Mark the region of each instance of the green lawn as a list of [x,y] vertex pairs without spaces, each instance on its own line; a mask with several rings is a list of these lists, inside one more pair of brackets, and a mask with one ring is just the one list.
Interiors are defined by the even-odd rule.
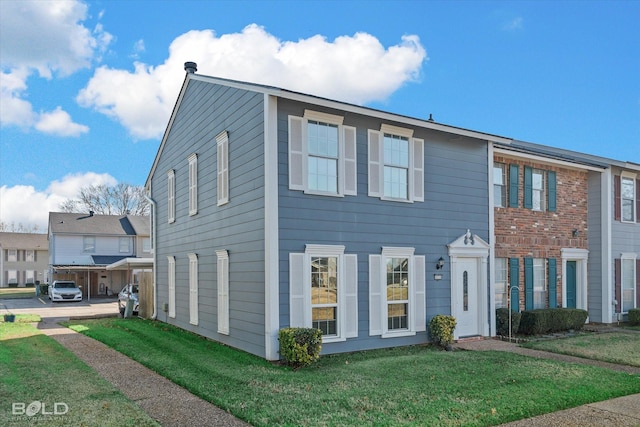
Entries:
[[17,323],[0,323],[0,425],[7,426],[40,425],[53,426],[71,425],[76,426],[154,426],[158,424],[126,397],[74,355],[51,338],[43,334],[29,323],[15,322]]
[[640,334],[631,332],[613,332],[607,333],[588,334],[567,338],[544,341],[531,342],[524,345],[525,347],[592,359],[621,364],[640,367]]
[[114,318],[107,319],[71,321],[70,327],[105,343],[207,400],[257,426],[292,425],[387,425],[472,426],[495,425],[592,402],[640,392],[640,377],[599,368],[525,357],[503,352],[443,352],[427,346],[421,346],[326,356],[310,367],[294,371],[159,322]]
[[35,288],[0,288],[0,299],[18,299],[31,298],[35,297]]

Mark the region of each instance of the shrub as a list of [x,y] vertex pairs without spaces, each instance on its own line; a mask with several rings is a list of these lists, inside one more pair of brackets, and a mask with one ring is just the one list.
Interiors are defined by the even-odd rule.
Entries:
[[628,319],[631,326],[640,325],[640,309],[638,308],[633,308],[635,309],[630,309],[628,312]]
[[527,310],[522,312],[519,328],[519,332],[523,334],[532,335],[542,334],[550,332],[557,332],[571,330],[578,330],[582,329],[588,316],[588,311],[579,309],[557,308],[555,309],[543,309]]
[[322,331],[314,328],[284,328],[279,330],[280,353],[282,358],[286,364],[296,369],[301,367],[310,365],[319,358],[322,340]]
[[[496,331],[497,335],[505,336],[509,336],[509,309],[505,308],[497,308],[496,311]],[[518,331],[521,318],[521,313],[513,311],[511,313],[511,333],[515,335]]]
[[429,323],[430,335],[434,343],[443,348],[449,347],[453,342],[453,332],[456,326],[456,320],[453,316],[443,315],[435,315]]

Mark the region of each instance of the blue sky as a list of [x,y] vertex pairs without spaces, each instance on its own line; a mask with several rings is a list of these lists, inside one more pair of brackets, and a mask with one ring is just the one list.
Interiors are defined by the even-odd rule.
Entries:
[[269,84],[419,118],[433,117],[437,122],[640,164],[640,1],[297,1],[51,1],[1,0],[0,5],[0,222],[36,226],[45,232],[48,212],[58,210],[59,203],[76,195],[82,186],[123,182],[143,186],[184,77],[183,62],[197,61],[199,73]]

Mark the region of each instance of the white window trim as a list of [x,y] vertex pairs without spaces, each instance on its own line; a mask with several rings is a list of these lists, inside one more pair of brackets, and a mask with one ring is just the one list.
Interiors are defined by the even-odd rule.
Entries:
[[[300,190],[307,194],[337,197],[343,197],[349,195],[357,195],[357,160],[356,127],[342,125],[344,118],[341,116],[309,110],[305,110],[303,117],[289,116],[289,190]],[[337,192],[326,192],[308,189],[308,147],[307,128],[309,120],[338,126]],[[300,126],[301,140],[299,148],[297,142],[292,141],[293,129],[297,122]],[[300,177],[295,176],[300,173]]]
[[624,282],[625,278],[624,271],[623,261],[632,261],[633,271],[632,278],[633,300],[633,307],[638,308],[636,303],[637,299],[637,287],[636,278],[637,274],[636,270],[637,266],[636,259],[637,261],[637,253],[622,253],[620,259],[621,259],[620,274],[620,289],[621,295],[620,308],[622,314],[628,314],[628,311],[623,311],[624,303],[624,289],[625,291]]
[[[371,197],[379,197],[381,200],[405,203],[424,202],[424,140],[419,138],[414,138],[412,129],[399,127],[382,123],[379,131],[368,129],[368,178],[369,186],[368,195]],[[384,195],[384,133],[408,138],[409,146],[409,162],[407,182],[407,199],[392,198]],[[372,141],[377,138],[376,144]]]
[[175,272],[175,256],[167,256],[167,270],[168,278],[167,276],[168,284],[168,316],[172,318],[176,318],[176,310],[175,303],[176,299],[175,290],[175,281],[176,277]]
[[[636,210],[637,202],[636,197],[638,190],[636,187],[637,185],[637,174],[626,171],[622,171],[620,177],[620,221],[624,223],[636,223],[639,214]],[[622,188],[622,180],[626,178],[631,180],[633,184],[633,192],[632,207],[633,215],[632,219],[628,220],[624,219],[623,205]]]
[[217,332],[228,336],[230,332],[229,329],[229,255],[227,250],[216,250],[217,262],[217,300],[218,314],[217,312],[218,327]]
[[168,171],[167,176],[167,191],[168,213],[168,223],[172,223],[175,222],[175,172],[173,169]]
[[[425,286],[426,282],[425,263],[425,257],[414,255],[415,248],[407,247],[382,247],[381,255],[369,255],[370,269],[370,299],[369,303],[370,317],[370,336],[379,335],[383,338],[392,338],[410,336],[415,336],[417,332],[426,331],[426,315]],[[409,294],[407,329],[389,331],[387,317],[386,266],[386,258],[409,258],[409,283],[408,296]],[[371,281],[372,279],[379,281],[378,289]]]
[[227,131],[224,131],[216,136],[217,154],[217,205],[221,206],[229,202],[229,168],[228,164],[229,148],[229,139]]
[[197,160],[197,154],[193,153],[188,157],[189,171],[189,215],[192,216],[198,214],[198,181],[197,177],[198,173]]
[[[502,208],[506,207],[508,203],[507,186],[507,167],[506,163],[498,162],[494,162],[493,165],[492,193],[492,197],[494,200],[494,207]],[[499,205],[495,203],[495,188],[496,186],[500,187],[501,191],[500,198],[500,203]],[[495,182],[495,169],[499,169],[502,183],[497,185]]]
[[[532,210],[539,212],[544,212],[548,210],[547,203],[548,186],[547,181],[547,174],[545,170],[531,167],[531,190]],[[541,189],[534,188],[533,183],[533,176],[537,174],[541,176],[542,185]],[[540,209],[533,208],[534,200],[534,196],[538,191],[540,195]]]
[[189,304],[190,318],[189,322],[193,325],[198,325],[199,321],[198,312],[199,314],[198,297],[198,258],[197,254],[193,253],[188,253],[189,263]]
[[304,253],[290,253],[290,327],[312,327],[311,280],[311,257],[334,257],[338,258],[337,275],[338,302],[337,313],[338,324],[335,336],[323,336],[323,343],[343,342],[348,338],[358,337],[357,262],[357,255],[344,253],[345,247],[341,245],[328,245],[306,244]]

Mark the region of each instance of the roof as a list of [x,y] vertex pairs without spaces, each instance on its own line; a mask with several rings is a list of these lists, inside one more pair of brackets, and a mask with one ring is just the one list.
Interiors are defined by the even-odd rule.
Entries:
[[148,176],[145,186],[148,188],[156,168],[177,112],[183,100],[186,89],[190,81],[194,80],[231,87],[297,101],[323,106],[330,108],[378,118],[388,121],[394,121],[412,126],[425,128],[478,139],[508,144],[512,139],[507,137],[471,130],[436,122],[432,118],[422,119],[393,113],[353,104],[271,86],[203,75],[187,72],[180,93],[178,97]]
[[154,268],[154,262],[153,258],[134,258],[130,257],[128,258],[124,258],[118,261],[106,266],[106,270],[124,270],[135,269]]
[[3,249],[42,250],[48,250],[48,236],[45,234],[25,233],[6,232],[0,232],[0,245]]
[[149,216],[117,215],[100,215],[96,214],[49,212],[49,233],[54,234],[66,234],[99,235],[121,236],[150,235],[149,230]]

